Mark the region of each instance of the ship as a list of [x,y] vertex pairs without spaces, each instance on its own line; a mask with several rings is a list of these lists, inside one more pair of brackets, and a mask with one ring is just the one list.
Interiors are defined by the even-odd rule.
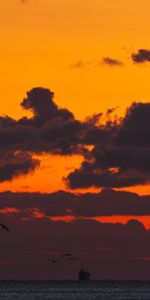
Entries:
[[92,273],[87,272],[82,268],[81,268],[78,274],[79,281],[81,282],[82,281],[86,282],[90,280],[91,274]]

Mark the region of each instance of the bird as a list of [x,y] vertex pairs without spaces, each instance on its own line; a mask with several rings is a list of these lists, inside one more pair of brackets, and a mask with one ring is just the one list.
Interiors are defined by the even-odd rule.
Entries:
[[54,264],[58,264],[61,263],[57,260],[52,260],[51,262]]
[[0,223],[2,229],[6,230],[9,234],[10,232],[7,226],[6,226],[2,223]]
[[75,261],[80,259],[77,257],[71,256],[73,257],[69,257],[68,256],[67,261]]
[[61,258],[70,257],[73,255],[70,253],[65,253],[61,255]]

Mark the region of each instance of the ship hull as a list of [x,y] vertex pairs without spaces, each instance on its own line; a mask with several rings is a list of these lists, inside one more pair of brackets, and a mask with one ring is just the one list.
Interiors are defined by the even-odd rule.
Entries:
[[81,269],[79,273],[78,274],[80,283],[81,281],[85,281],[84,282],[90,281],[91,274],[87,272],[85,272],[85,271]]

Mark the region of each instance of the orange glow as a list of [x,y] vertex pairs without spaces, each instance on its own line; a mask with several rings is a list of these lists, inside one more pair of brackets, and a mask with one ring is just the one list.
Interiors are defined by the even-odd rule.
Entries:
[[150,229],[150,220],[149,216],[126,216],[128,215],[123,216],[119,215],[110,216],[106,216],[88,217],[75,217],[72,215],[68,215],[70,216],[62,216],[50,217],[48,218],[52,221],[59,222],[57,221],[71,222],[77,219],[86,220],[94,220],[101,223],[108,223],[117,224],[115,223],[126,224],[129,220],[133,219],[138,221],[142,223],[146,229]]
[[1,208],[0,211],[1,214],[10,214],[17,213],[21,212],[21,209],[13,208],[15,207],[3,207],[5,208]]
[[46,216],[44,212],[43,214],[42,210],[41,212],[40,209],[36,208],[32,208],[34,209],[30,209],[28,210],[33,217],[37,219],[41,219],[45,217]]
[[55,222],[62,221],[68,223],[73,221],[74,219],[75,221],[75,217],[71,215],[67,215],[69,216],[63,216],[49,217],[48,219]]
[[83,160],[83,157],[78,155],[69,156],[61,157],[58,155],[52,156],[54,155],[34,155],[35,160],[36,159],[40,159],[41,163],[41,165],[36,171],[25,176],[21,176],[17,178],[16,178],[11,182],[4,182],[0,184],[0,191],[11,190],[9,191],[23,192],[21,191],[32,192],[54,192],[58,190],[65,189],[66,191],[66,186],[64,181],[63,178],[67,176],[70,172],[76,168],[78,168]]
[[[77,117],[82,118],[93,113],[106,110],[111,107],[120,106],[120,113],[124,112],[125,108],[134,100],[141,101],[146,101],[150,98],[149,83],[149,68],[145,67],[138,67],[133,65],[130,59],[130,52],[140,47],[149,47],[147,40],[150,28],[148,12],[150,8],[150,4],[147,0],[139,1],[135,0],[129,1],[123,1],[117,0],[111,1],[95,0],[80,1],[58,0],[52,2],[48,0],[35,0],[30,1],[25,5],[21,5],[21,1],[13,0],[1,0],[0,7],[1,61],[1,97],[4,101],[1,104],[1,114],[9,114],[19,118],[23,111],[19,107],[20,102],[24,96],[26,91],[35,86],[46,86],[51,88],[56,94],[56,101],[60,106],[69,108],[74,112]],[[110,56],[119,59],[125,63],[125,67],[115,68],[110,68],[99,63],[103,56]],[[75,69],[68,67],[79,60],[90,63],[88,68],[81,68]],[[141,22],[138,21],[140,16]]]
[[128,216],[115,215],[111,216],[102,216],[102,217],[100,216],[91,218],[99,222],[106,223],[114,223],[112,224],[118,223],[125,224],[130,220],[132,219],[137,220],[144,224],[145,228],[149,229],[150,227],[150,220],[149,216]]
[[[56,222],[61,221],[63,221],[67,223],[80,219],[81,220],[94,220],[101,223],[110,223],[114,224],[118,223],[125,224],[130,220],[132,219],[137,220],[142,223],[143,223],[146,229],[150,229],[150,220],[149,216],[140,216],[130,215],[132,216],[127,215],[121,216],[123,215],[104,216],[88,217],[76,217],[73,215],[61,216],[57,216],[47,217],[45,213],[43,212],[38,208],[34,208],[26,210],[19,209],[12,207],[5,207],[1,209],[0,208],[0,213],[5,215],[6,214],[7,215],[15,213],[27,212],[33,217],[38,219],[47,218],[52,221]],[[22,218],[22,220],[30,220],[30,218]],[[66,209],[66,211],[70,212],[70,209]]]
[[[19,118],[24,115],[31,115],[19,106],[27,91],[36,86],[48,87],[55,92],[55,101],[61,107],[66,107],[72,111],[78,119],[82,119],[95,113],[103,112],[112,107],[119,107],[116,113],[122,116],[126,108],[134,101],[141,101],[148,102],[150,98],[149,77],[149,69],[148,65],[137,66],[133,64],[130,57],[132,52],[140,48],[150,48],[147,38],[150,30],[149,14],[150,2],[146,0],[121,1],[85,0],[81,1],[59,0],[54,1],[44,0],[32,0],[23,5],[20,0],[0,0],[0,30],[1,42],[0,55],[1,69],[0,73],[1,79],[1,106],[0,115],[9,115],[15,118]],[[79,167],[83,158],[76,156],[64,158],[49,155],[40,157],[42,165],[35,173],[17,178],[10,182],[0,183],[0,191],[8,190],[15,191],[31,191],[49,192],[61,189],[67,189],[62,178],[67,175],[69,171]],[[108,56],[118,59],[125,64],[121,67],[111,67],[101,64],[102,58]],[[123,189],[141,194],[149,194],[149,185],[134,187]],[[69,66],[76,65],[78,61],[82,62],[77,69]],[[100,190],[92,188],[87,190],[96,192]],[[80,189],[75,192],[86,192]]]

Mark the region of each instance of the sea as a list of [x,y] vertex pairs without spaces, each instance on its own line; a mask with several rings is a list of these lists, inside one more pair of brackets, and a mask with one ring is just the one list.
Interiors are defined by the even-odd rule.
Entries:
[[0,299],[5,300],[49,300],[47,299],[60,300],[75,300],[79,299],[86,300],[90,299],[97,300],[120,300],[135,299],[150,300],[150,281],[92,281],[83,283],[72,281],[0,281]]

